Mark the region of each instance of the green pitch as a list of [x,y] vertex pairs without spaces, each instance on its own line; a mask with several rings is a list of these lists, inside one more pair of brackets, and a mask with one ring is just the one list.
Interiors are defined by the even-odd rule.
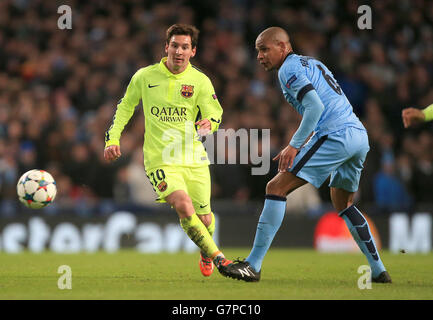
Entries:
[[[0,299],[98,299],[209,300],[247,300],[251,299],[266,300],[293,299],[433,299],[433,263],[432,254],[421,255],[381,253],[384,262],[393,280],[393,284],[372,284],[372,289],[358,289],[358,267],[367,263],[362,254],[326,254],[308,250],[272,249],[265,258],[261,281],[257,283],[246,283],[222,277],[216,270],[210,278],[203,277],[198,268],[198,253],[154,254],[141,254],[135,251],[121,251],[116,253],[66,254],[41,253],[0,254]],[[71,269],[72,289],[58,289],[58,280],[64,273],[57,273],[60,265],[68,265]],[[228,258],[245,257],[249,251],[245,249],[224,249]]]

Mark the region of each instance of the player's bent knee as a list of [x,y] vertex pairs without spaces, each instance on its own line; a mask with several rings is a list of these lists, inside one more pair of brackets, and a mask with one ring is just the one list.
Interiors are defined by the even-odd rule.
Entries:
[[182,218],[187,217],[193,215],[195,211],[191,200],[188,196],[185,196],[174,199],[174,200],[171,204],[174,209],[175,209],[181,219]]
[[209,226],[212,222],[212,216],[210,212],[209,214],[201,215],[203,214],[198,215],[199,219],[202,221],[205,226]]
[[331,200],[335,209],[339,212],[340,212],[348,208],[353,205],[353,203],[354,193],[338,188],[331,187]]
[[273,179],[269,181],[266,186],[266,194],[270,195],[285,196],[285,191],[281,188],[281,184],[279,183],[277,179]]
[[280,196],[284,197],[299,187],[307,183],[306,181],[297,177],[291,173],[287,172],[285,173],[280,173],[273,178],[268,183],[266,187],[266,194]]

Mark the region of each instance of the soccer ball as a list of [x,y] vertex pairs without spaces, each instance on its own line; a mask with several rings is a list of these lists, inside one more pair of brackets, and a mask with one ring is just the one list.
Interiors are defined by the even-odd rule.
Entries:
[[48,205],[54,201],[57,191],[56,183],[54,179],[51,174],[43,170],[33,169],[23,174],[18,181],[17,186],[17,192],[19,200],[27,207],[33,209],[39,209],[44,207]]

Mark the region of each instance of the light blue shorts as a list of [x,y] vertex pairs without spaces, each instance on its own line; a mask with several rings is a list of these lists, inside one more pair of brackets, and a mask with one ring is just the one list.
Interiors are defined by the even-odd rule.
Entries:
[[353,192],[357,191],[364,161],[369,150],[368,136],[365,130],[352,127],[349,127],[321,137],[314,135],[311,138],[301,149],[295,158],[292,168],[288,170],[297,176],[309,182],[319,189],[329,176],[331,176],[329,186],[343,189],[349,192]]

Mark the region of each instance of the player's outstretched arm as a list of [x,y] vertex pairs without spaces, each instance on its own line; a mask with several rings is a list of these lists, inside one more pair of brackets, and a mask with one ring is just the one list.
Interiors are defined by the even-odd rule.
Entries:
[[410,127],[423,122],[432,121],[433,119],[433,104],[429,105],[429,106],[422,110],[414,108],[407,108],[402,110],[402,118],[405,129],[406,128]]
[[410,127],[423,122],[425,121],[425,117],[424,113],[420,110],[415,108],[407,108],[402,110],[402,118],[405,129],[406,128]]
[[105,133],[105,138],[104,159],[110,162],[116,160],[121,156],[120,147],[120,136],[125,126],[129,121],[133,114],[136,106],[139,102],[141,98],[140,79],[143,69],[139,69],[131,79],[124,96],[119,102],[116,108],[115,116],[113,117],[113,121],[110,127]]

